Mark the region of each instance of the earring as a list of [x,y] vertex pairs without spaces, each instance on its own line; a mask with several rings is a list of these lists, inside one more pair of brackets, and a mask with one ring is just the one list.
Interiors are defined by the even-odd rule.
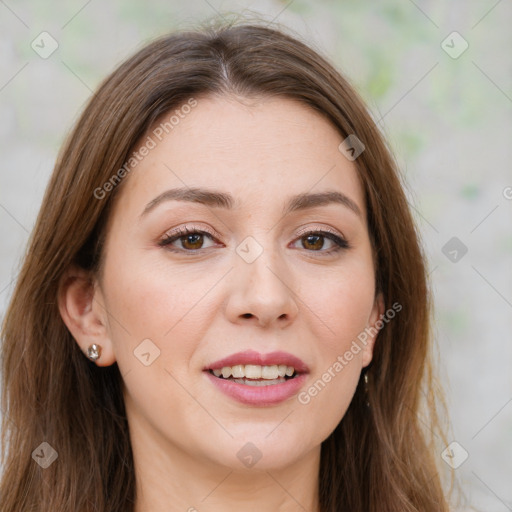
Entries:
[[370,404],[368,398],[368,375],[366,371],[364,374],[364,380],[365,384],[364,386],[366,401],[366,406],[370,408]]
[[102,347],[99,345],[95,344],[91,344],[87,349],[87,356],[90,360],[95,361],[100,358]]

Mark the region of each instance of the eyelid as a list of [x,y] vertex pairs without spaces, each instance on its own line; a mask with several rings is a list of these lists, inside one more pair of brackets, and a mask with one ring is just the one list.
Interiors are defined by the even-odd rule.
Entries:
[[[337,248],[326,251],[310,251],[319,255],[327,255],[338,252],[343,249],[350,249],[351,245],[343,234],[334,229],[324,225],[325,226],[308,226],[301,228],[295,234],[292,243],[307,235],[314,234],[321,234],[336,244]],[[190,225],[187,224],[167,231],[163,236],[159,238],[158,244],[162,247],[170,246],[176,240],[191,233],[198,233],[209,236],[217,242],[222,237],[210,228],[198,226],[194,224]],[[174,251],[191,254],[197,254],[211,248],[207,247],[194,250],[175,249]],[[328,236],[330,234],[332,238]]]
[[210,235],[214,238],[218,239],[222,236],[220,235],[210,228],[193,224],[188,224],[175,228],[174,228],[165,232],[159,239],[164,240],[168,239],[177,235],[183,236],[189,232],[201,232],[206,233]]
[[[171,230],[166,231],[160,238],[164,238],[166,239],[178,234],[196,231],[205,232],[218,239],[222,237],[220,234],[208,227],[200,226],[192,224],[187,224]],[[302,228],[301,228],[295,233],[294,237],[300,237],[311,232],[321,231],[325,231],[334,235],[342,238],[346,240],[344,234],[327,226],[317,226],[315,227],[307,226]]]
[[327,226],[319,226],[313,227],[309,226],[300,229],[295,236],[300,237],[311,232],[327,232],[335,236],[344,239],[346,242],[346,238],[343,233],[342,233]]

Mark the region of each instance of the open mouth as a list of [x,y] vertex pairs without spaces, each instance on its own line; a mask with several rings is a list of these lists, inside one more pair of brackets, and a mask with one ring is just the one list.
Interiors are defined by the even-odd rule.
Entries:
[[209,372],[216,377],[220,379],[227,380],[240,384],[251,386],[266,386],[280,384],[285,382],[298,376],[299,374],[293,367],[285,365],[274,365],[270,366],[252,365],[237,365],[229,367],[225,367],[217,369],[210,369]]

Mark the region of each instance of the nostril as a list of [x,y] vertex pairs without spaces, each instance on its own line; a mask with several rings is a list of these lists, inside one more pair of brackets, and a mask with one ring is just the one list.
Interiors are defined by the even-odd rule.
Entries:
[[253,315],[249,313],[248,313],[241,315],[245,318],[251,318]]

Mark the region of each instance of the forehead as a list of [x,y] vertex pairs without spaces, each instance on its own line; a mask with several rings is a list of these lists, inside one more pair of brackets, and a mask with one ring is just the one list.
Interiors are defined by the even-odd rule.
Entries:
[[283,205],[287,197],[298,194],[337,190],[349,196],[365,215],[364,197],[356,166],[337,149],[343,138],[326,118],[309,107],[296,101],[282,97],[245,99],[222,96],[197,97],[195,107],[170,112],[160,118],[144,137],[136,151],[146,146],[150,148],[132,170],[121,194],[124,202],[140,209],[141,202],[149,201],[166,189],[178,187],[199,187],[225,191],[234,197],[234,210],[251,204],[272,208]]

